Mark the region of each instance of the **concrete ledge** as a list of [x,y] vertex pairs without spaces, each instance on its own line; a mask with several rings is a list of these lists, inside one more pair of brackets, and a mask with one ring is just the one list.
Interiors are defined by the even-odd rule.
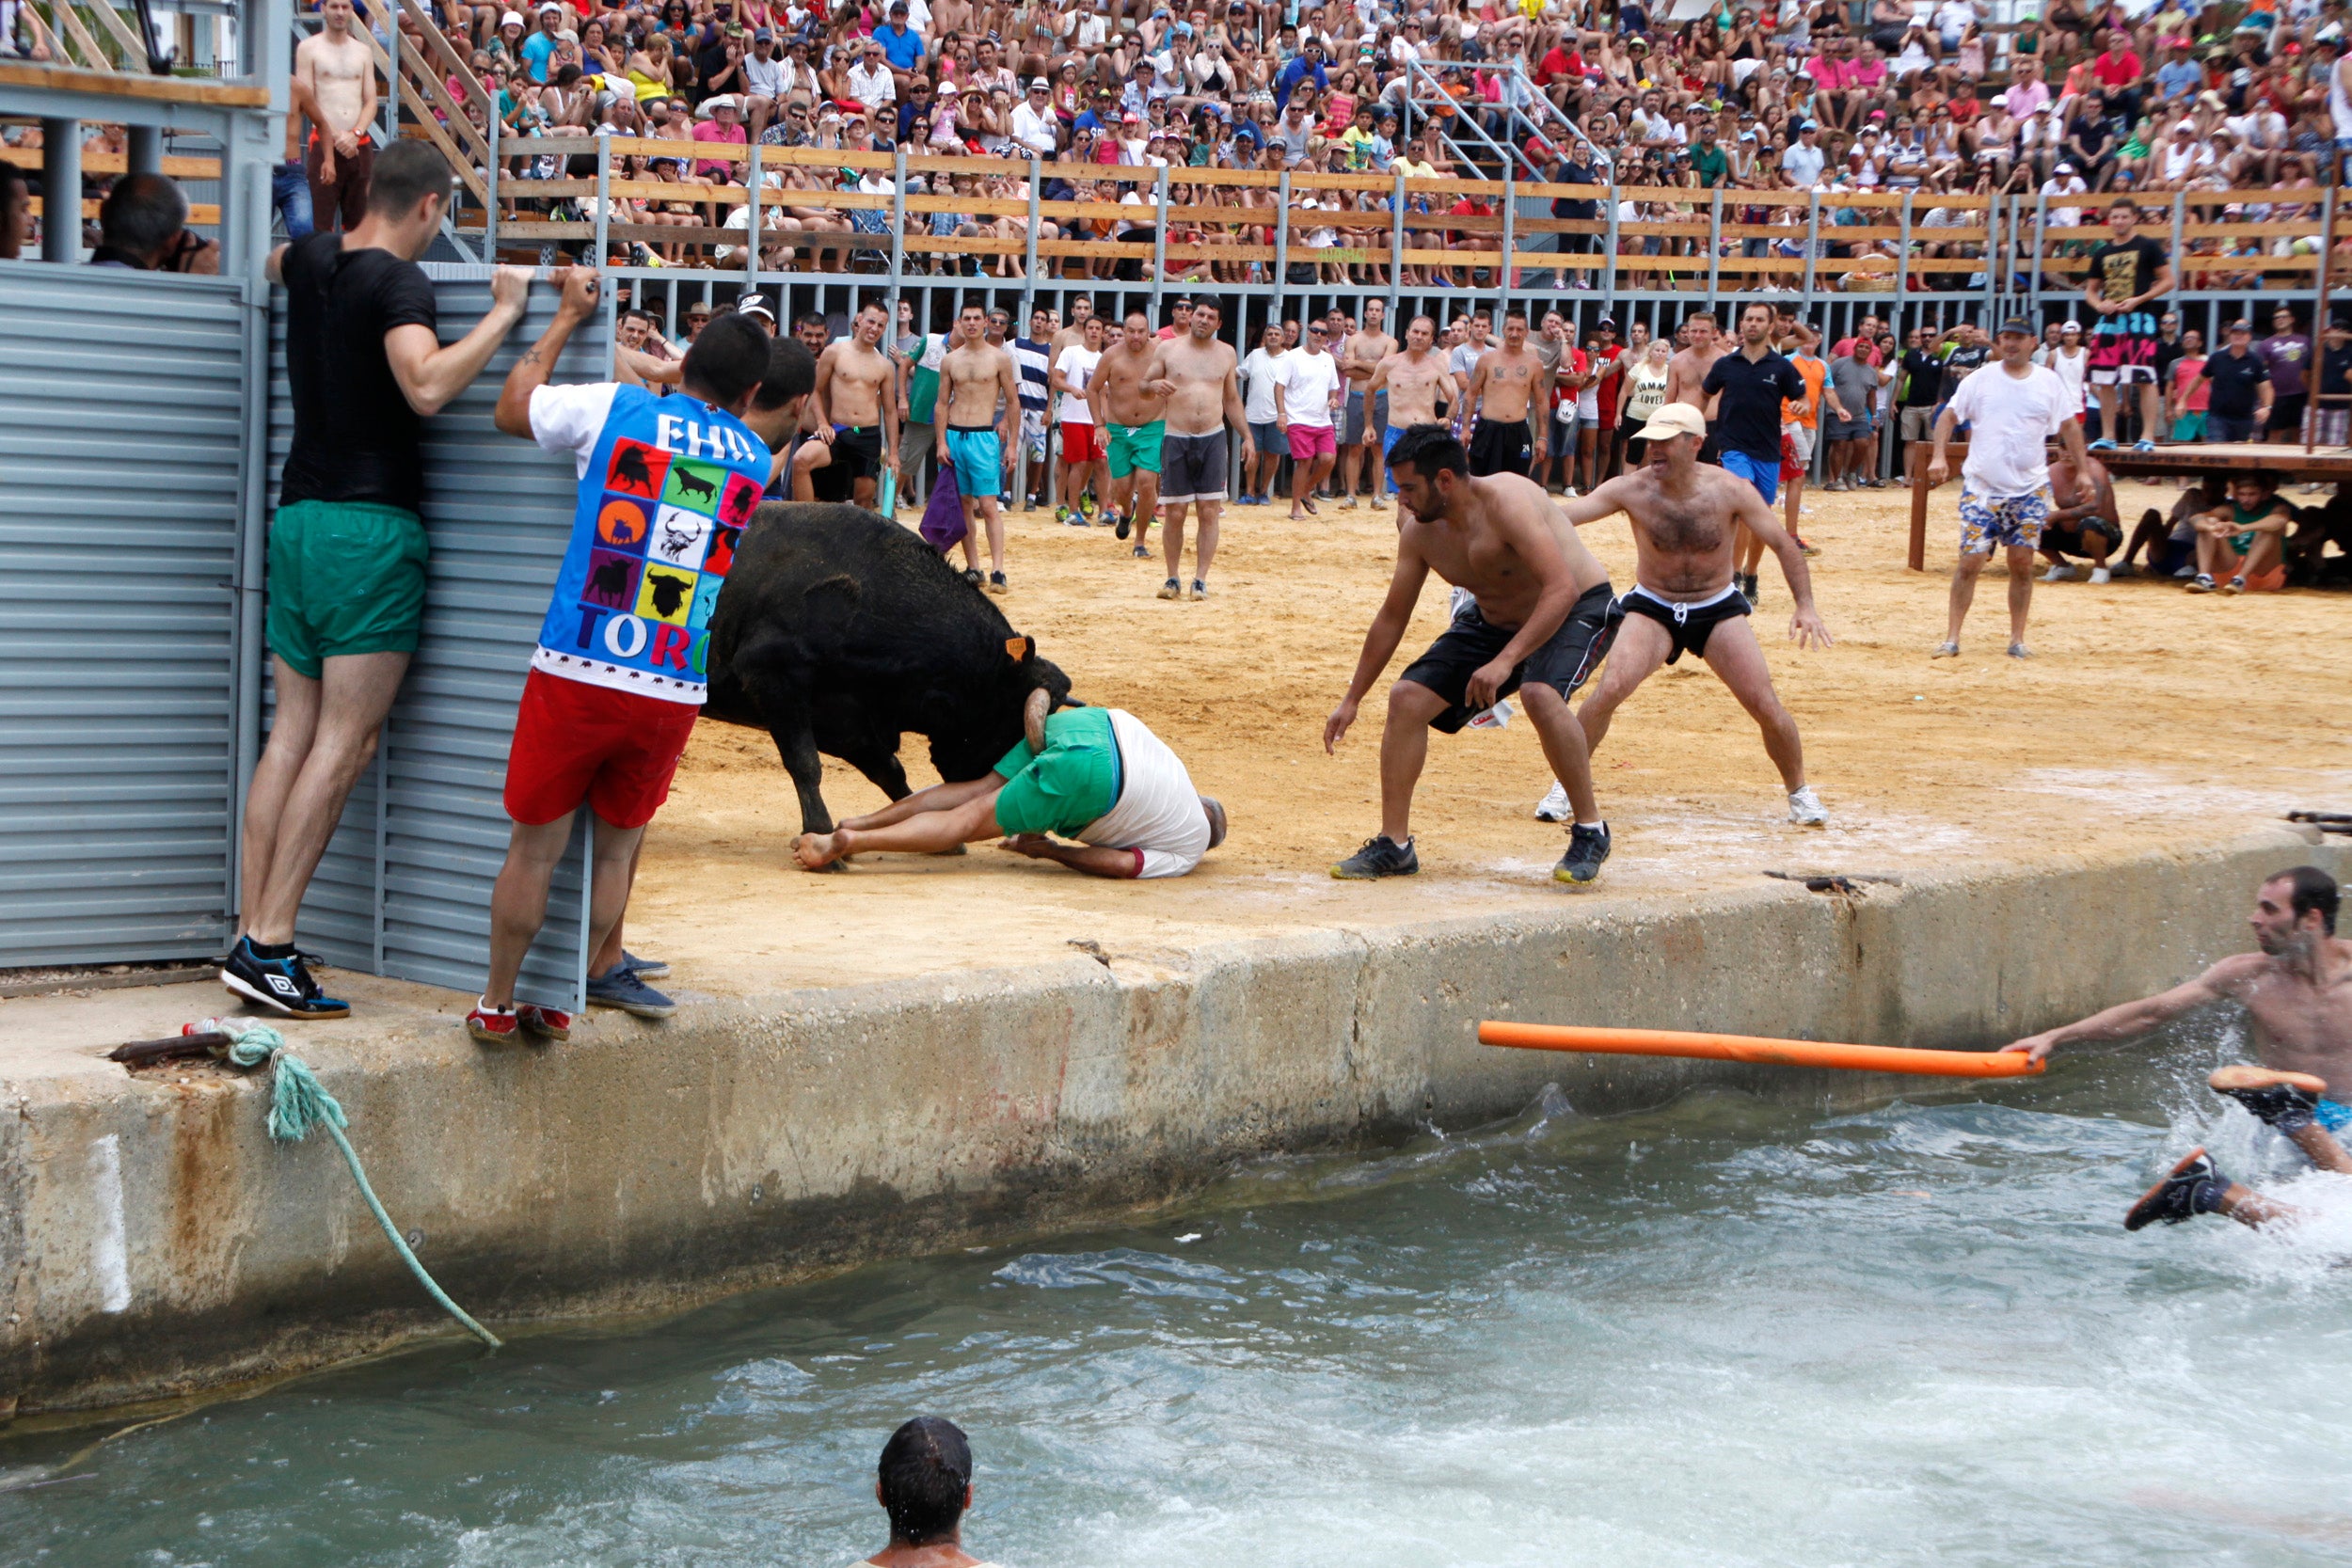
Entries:
[[[2201,849],[2027,873],[1965,872],[1848,898],[1782,885],[1684,900],[1564,898],[1555,913],[1203,946],[1173,958],[1123,956],[693,1005],[661,1027],[602,1016],[564,1048],[485,1053],[431,1010],[301,1039],[299,1049],[352,1116],[352,1136],[386,1204],[454,1297],[492,1323],[649,1310],[885,1257],[1015,1236],[1179,1198],[1252,1153],[1381,1139],[1430,1119],[1457,1125],[1512,1113],[1552,1081],[1588,1113],[1657,1103],[1702,1081],[1808,1097],[1884,1093],[1893,1081],[1703,1063],[1490,1051],[1473,1041],[1480,1017],[1630,1023],[1932,1046],[1979,1046],[2156,989],[2244,944],[2242,916],[2258,878],[2306,860],[2346,874],[2346,852],[2280,831]],[[130,1077],[88,1045],[59,1046],[51,1042],[0,1055],[0,1412],[94,1408],[279,1374],[449,1331],[386,1247],[330,1145],[272,1146],[261,1084],[207,1067]]]

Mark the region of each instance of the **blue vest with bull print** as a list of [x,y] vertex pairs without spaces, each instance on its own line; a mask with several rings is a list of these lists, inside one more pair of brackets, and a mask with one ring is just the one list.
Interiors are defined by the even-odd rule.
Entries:
[[579,482],[579,499],[573,532],[532,666],[557,676],[696,705],[706,701],[708,624],[740,535],[758,508],[771,459],[766,444],[736,417],[686,395],[657,397],[643,388],[616,387],[601,434]]

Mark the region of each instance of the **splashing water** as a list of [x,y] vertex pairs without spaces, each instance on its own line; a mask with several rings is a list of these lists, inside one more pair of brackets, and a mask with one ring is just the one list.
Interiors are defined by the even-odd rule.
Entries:
[[[660,1565],[849,1564],[882,1544],[870,1479],[882,1436],[910,1413],[949,1414],[971,1432],[981,1466],[968,1544],[1013,1568],[1095,1565],[1759,1564],[2352,1562],[2352,1425],[2341,1408],[2352,1382],[2352,1181],[2303,1173],[2283,1144],[2201,1085],[2236,1043],[2212,1035],[2162,1050],[2074,1055],[2045,1077],[1838,1114],[1708,1091],[1635,1117],[1582,1118],[1555,1092],[1509,1123],[1369,1154],[1266,1160],[1149,1225],[866,1269],[822,1284],[749,1295],[659,1323],[526,1337],[494,1358],[444,1345],[210,1406],[88,1451],[89,1433],[0,1445],[0,1487],[59,1482],[0,1495],[0,1563]],[[2230,1173],[2312,1209],[2294,1232],[2260,1235],[2217,1219],[2126,1236],[2122,1208],[2192,1142],[2206,1142]]]

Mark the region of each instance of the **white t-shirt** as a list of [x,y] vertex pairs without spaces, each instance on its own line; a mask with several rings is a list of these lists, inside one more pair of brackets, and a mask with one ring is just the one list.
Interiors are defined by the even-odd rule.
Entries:
[[[1089,351],[1081,344],[1073,344],[1064,350],[1055,366],[1067,384],[1083,391],[1088,388],[1102,356],[1100,351]],[[1059,420],[1065,423],[1090,425],[1094,423],[1090,407],[1084,397],[1065,394],[1061,399]]]
[[2051,370],[2068,388],[2073,402],[2072,412],[2080,413],[2085,410],[2084,388],[2088,364],[2088,349],[2079,345],[2071,358],[2060,347],[2048,347],[2035,352],[2034,362]]
[[1106,710],[1120,752],[1120,792],[1114,808],[1074,835],[1082,842],[1096,847],[1140,850],[1142,857],[1141,879],[1182,876],[1195,867],[1209,847],[1209,825],[1200,796],[1180,758],[1138,720],[1122,709]]
[[1964,487],[1986,497],[2006,498],[2032,494],[2049,484],[2045,445],[2073,416],[2079,404],[2059,376],[2046,367],[2030,366],[2025,377],[2014,377],[1996,360],[1960,383],[1949,405],[1957,420],[1970,427],[1963,471]]
[[1290,422],[1312,428],[1332,425],[1331,397],[1343,382],[1336,358],[1328,353],[1310,353],[1304,349],[1293,349],[1282,356],[1279,362],[1284,414]]
[[1247,422],[1254,424],[1269,424],[1276,422],[1277,413],[1274,399],[1274,386],[1279,374],[1279,356],[1269,355],[1261,347],[1252,350],[1239,364],[1239,376],[1246,388],[1245,418]]
[[1826,151],[1819,145],[1808,147],[1801,141],[1790,146],[1782,153],[1781,167],[1795,187],[1802,188],[1816,182],[1820,178],[1826,163]]
[[617,386],[614,382],[543,386],[532,389],[527,409],[534,439],[545,451],[572,452],[576,461],[576,480],[583,476],[607,421]]

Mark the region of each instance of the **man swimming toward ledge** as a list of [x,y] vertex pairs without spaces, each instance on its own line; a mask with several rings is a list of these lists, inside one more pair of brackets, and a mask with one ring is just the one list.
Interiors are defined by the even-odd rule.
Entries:
[[[939,853],[976,841],[1001,837],[1003,849],[1030,858],[1051,860],[1097,877],[1153,879],[1184,875],[1226,838],[1227,816],[1218,800],[1198,794],[1181,759],[1133,715],[1115,708],[1072,705],[1043,718],[1041,749],[1025,737],[981,779],[933,785],[874,813],[844,821],[831,834],[801,834],[793,850],[802,866],[814,872],[858,851]],[[1053,834],[1081,841],[1075,845],[1057,843]]]
[[[2233,999],[2248,1009],[2258,1065],[2235,1064],[2215,1070],[2208,1083],[2290,1139],[2321,1170],[2352,1175],[2352,1158],[2334,1134],[2352,1123],[2352,1101],[2327,1098],[2331,1083],[2352,1093],[2352,944],[2334,936],[2340,894],[2334,878],[2313,866],[2298,866],[2267,879],[2259,887],[2249,923],[2260,952],[2227,958],[2195,979],[2150,998],[2113,1006],[2084,1020],[2018,1040],[2006,1048],[2045,1060],[2060,1044],[2138,1037],[2209,1003]],[[2227,1179],[2201,1148],[2192,1151],[2131,1208],[2123,1223],[2128,1230],[2217,1212],[2252,1227],[2296,1217],[2298,1212]]]

